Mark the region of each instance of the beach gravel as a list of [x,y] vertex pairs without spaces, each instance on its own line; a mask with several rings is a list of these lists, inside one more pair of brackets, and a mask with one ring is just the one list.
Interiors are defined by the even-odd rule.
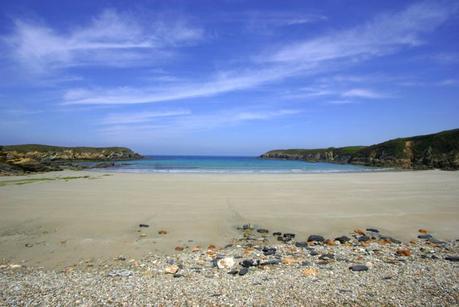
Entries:
[[[398,306],[442,306],[459,304],[459,263],[449,260],[459,255],[458,242],[450,241],[440,245],[423,240],[399,244],[378,240],[359,242],[356,236],[346,243],[330,246],[323,244],[312,246],[323,257],[311,256],[310,247],[296,246],[294,242],[267,245],[237,240],[226,248],[210,247],[199,251],[186,249],[182,252],[167,256],[150,255],[142,259],[110,260],[96,260],[90,263],[82,262],[59,271],[4,262],[0,266],[0,305],[12,306],[35,305],[81,305],[85,306],[100,305],[159,305],[163,306],[178,305],[218,305],[239,306],[243,305],[296,306],[300,305],[365,306],[371,305]],[[401,249],[411,251],[408,253],[396,253]],[[275,254],[262,252],[275,249]]]

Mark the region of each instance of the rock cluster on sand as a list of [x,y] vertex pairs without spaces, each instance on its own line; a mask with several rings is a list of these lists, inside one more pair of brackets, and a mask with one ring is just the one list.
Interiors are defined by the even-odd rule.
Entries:
[[351,235],[334,238],[325,238],[319,235],[312,235],[263,231],[253,224],[240,227],[241,236],[223,248],[210,245],[206,248],[195,246],[184,246],[174,256],[160,256],[150,255],[141,260],[129,259],[124,256],[116,257],[113,261],[103,260],[85,262],[57,271],[29,267],[4,261],[0,266],[0,305],[233,305],[412,305],[457,305],[459,301],[458,266],[458,241],[442,241],[430,236],[404,243],[380,233],[377,229],[356,229]]

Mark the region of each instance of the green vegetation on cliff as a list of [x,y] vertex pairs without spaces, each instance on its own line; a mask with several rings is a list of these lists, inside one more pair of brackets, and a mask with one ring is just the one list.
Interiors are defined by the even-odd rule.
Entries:
[[35,144],[23,144],[21,145],[10,145],[0,146],[0,150],[7,151],[14,151],[22,153],[33,152],[61,152],[70,150],[76,152],[86,152],[91,153],[107,151],[108,152],[134,152],[130,149],[125,147],[69,147],[55,146]]
[[398,167],[410,169],[428,169],[432,168],[449,169],[459,169],[459,129],[454,129],[433,134],[394,139],[379,144],[368,146],[356,146],[336,148],[308,149],[298,149],[276,150],[270,151],[262,155],[261,158],[276,159],[290,159],[310,161],[317,161],[358,164],[375,166],[394,167]]
[[[61,170],[64,168],[79,169],[86,167],[77,162],[80,161],[115,161],[141,159],[143,157],[128,148],[122,147],[64,147],[33,144],[27,144],[23,145],[14,145],[0,146],[0,174],[18,174],[32,172],[41,172]],[[113,162],[107,163],[99,163],[94,167],[106,167],[113,166]]]

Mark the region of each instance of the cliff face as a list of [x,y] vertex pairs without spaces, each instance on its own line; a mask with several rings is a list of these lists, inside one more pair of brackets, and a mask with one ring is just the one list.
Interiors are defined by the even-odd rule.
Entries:
[[274,159],[290,159],[314,162],[320,161],[325,162],[348,163],[372,166],[391,167],[395,167],[407,169],[430,169],[435,168],[453,170],[459,169],[459,129],[455,129],[435,134],[396,139],[370,146],[365,147],[361,146],[336,148],[316,149],[309,150],[305,149],[274,150],[261,155],[261,158]]
[[0,174],[18,174],[30,172],[39,172],[61,170],[64,168],[83,168],[76,162],[81,161],[111,161],[141,159],[143,157],[127,148],[121,147],[108,147],[104,148],[86,147],[62,147],[31,144],[33,145],[22,145],[0,146]]

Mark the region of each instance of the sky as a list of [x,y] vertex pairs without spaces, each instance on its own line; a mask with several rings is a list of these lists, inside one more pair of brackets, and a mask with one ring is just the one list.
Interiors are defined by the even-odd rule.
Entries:
[[127,146],[143,154],[258,155],[268,150],[283,148],[310,148],[375,144],[392,138],[431,133],[459,127],[459,0],[411,1],[326,0],[318,1],[172,1],[43,0],[39,1],[2,0],[0,7],[0,144],[34,143],[67,146]]

